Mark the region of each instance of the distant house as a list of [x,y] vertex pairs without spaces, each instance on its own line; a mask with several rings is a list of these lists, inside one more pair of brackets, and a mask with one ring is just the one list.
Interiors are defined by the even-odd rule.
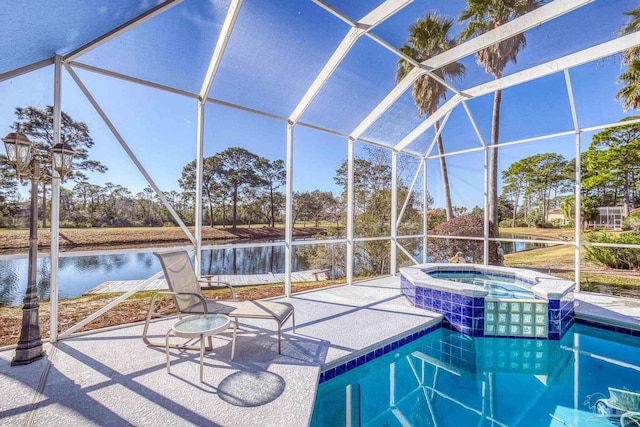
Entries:
[[601,207],[597,208],[598,212],[595,221],[586,223],[587,227],[594,227],[613,229],[622,229],[622,222],[624,218],[623,207],[621,206],[610,206],[608,207]]
[[564,214],[560,208],[552,208],[547,211],[547,221],[550,222],[558,221],[561,223],[560,224],[564,225],[568,223],[568,221]]

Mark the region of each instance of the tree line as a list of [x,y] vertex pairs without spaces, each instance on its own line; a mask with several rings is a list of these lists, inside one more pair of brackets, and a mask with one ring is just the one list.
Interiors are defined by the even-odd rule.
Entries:
[[[75,182],[72,188],[61,187],[60,204],[60,220],[63,227],[103,227],[158,226],[175,224],[175,220],[150,186],[134,194],[127,187],[109,182],[102,185],[89,183],[86,172],[107,172],[107,166],[98,161],[89,158],[89,150],[94,144],[87,124],[74,120],[62,111],[61,141],[73,147],[76,153],[72,170],[65,182]],[[235,227],[239,224],[251,225],[258,223],[274,226],[283,222],[285,196],[281,190],[286,180],[284,161],[280,159],[271,160],[258,156],[243,148],[232,147],[203,159],[203,184],[204,220],[211,226],[218,225]],[[49,151],[53,143],[53,106],[42,109],[30,106],[15,109],[16,119],[12,126],[15,131],[26,134],[34,145],[34,155],[39,159],[45,170],[51,170]],[[321,222],[330,221],[339,224],[344,220],[342,200],[328,191],[314,190],[293,193],[294,222],[310,222],[318,226]],[[0,227],[15,228],[28,226],[30,204],[22,199],[15,171],[6,161],[6,156],[0,155]],[[194,223],[196,164],[195,160],[184,166],[178,182],[181,191],[163,192],[165,198],[188,226]],[[50,178],[45,176],[40,182],[39,195],[40,199],[38,217],[46,228],[50,202]]]
[[[623,206],[623,216],[628,216],[633,208],[640,206],[640,124],[625,124],[626,121],[634,120],[639,117],[628,117],[621,121],[619,125],[604,130],[594,135],[588,149],[581,154],[581,215],[585,221],[592,221],[597,214],[597,208],[605,206]],[[575,199],[573,192],[576,165],[574,160],[566,160],[562,155],[555,153],[541,153],[516,161],[502,172],[503,186],[502,201],[503,213],[509,212],[511,216],[501,215],[501,225],[514,227],[524,225],[532,226],[549,222],[548,211],[553,208],[560,208],[565,218],[570,221],[575,215]]]

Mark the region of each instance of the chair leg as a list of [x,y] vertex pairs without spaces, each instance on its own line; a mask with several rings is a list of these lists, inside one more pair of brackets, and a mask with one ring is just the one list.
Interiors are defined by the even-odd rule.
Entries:
[[237,329],[237,321],[234,325],[232,342],[231,359],[231,361],[233,361],[235,356],[236,335]]
[[295,312],[292,312],[292,331],[295,335]]
[[149,346],[158,346],[158,344],[151,343],[147,336],[150,321],[154,312],[155,305],[155,301],[157,294],[153,294],[151,300],[149,309],[144,327],[142,337],[144,343]]
[[170,373],[170,367],[169,342],[169,336],[171,332],[171,330],[167,331],[167,332],[165,336],[165,347],[166,361],[166,365],[167,373]]
[[204,336],[202,333],[200,336],[200,382],[203,382],[203,361],[205,345],[204,340]]
[[279,321],[278,323],[278,354],[281,354],[281,331],[282,325]]

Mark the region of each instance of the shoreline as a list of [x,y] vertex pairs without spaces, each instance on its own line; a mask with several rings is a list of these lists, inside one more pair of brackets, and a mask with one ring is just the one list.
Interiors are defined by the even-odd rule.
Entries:
[[[180,227],[172,226],[170,227],[140,227],[69,229],[61,229],[59,235],[59,245],[61,252],[70,252],[88,250],[98,250],[133,249],[153,246],[188,245],[192,243]],[[268,227],[259,225],[252,227],[240,227],[234,230],[230,228],[202,227],[202,234],[203,244],[231,243],[236,241],[265,240],[284,240],[285,228],[275,227]],[[8,230],[0,233],[0,255],[8,255],[22,253],[29,249],[29,230]],[[323,226],[315,226],[293,228],[293,237],[297,239],[314,237],[320,234],[325,236],[329,227]],[[47,253],[50,249],[50,241],[51,237],[49,229],[38,230],[38,252]],[[189,231],[193,234],[194,228],[189,226]]]

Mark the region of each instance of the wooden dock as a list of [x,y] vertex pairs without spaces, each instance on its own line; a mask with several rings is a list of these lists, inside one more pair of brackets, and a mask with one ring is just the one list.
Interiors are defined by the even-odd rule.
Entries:
[[[285,279],[284,273],[273,274],[272,272],[265,274],[241,275],[213,275],[214,281],[220,281],[232,284],[234,286],[252,286],[265,284],[284,283]],[[107,281],[88,291],[87,294],[113,293],[126,292],[145,281],[146,280],[129,280],[125,281]],[[328,270],[309,270],[305,271],[292,272],[292,282],[302,282],[323,281],[328,279]],[[165,279],[155,279],[139,290],[139,291],[160,290],[168,289]]]

